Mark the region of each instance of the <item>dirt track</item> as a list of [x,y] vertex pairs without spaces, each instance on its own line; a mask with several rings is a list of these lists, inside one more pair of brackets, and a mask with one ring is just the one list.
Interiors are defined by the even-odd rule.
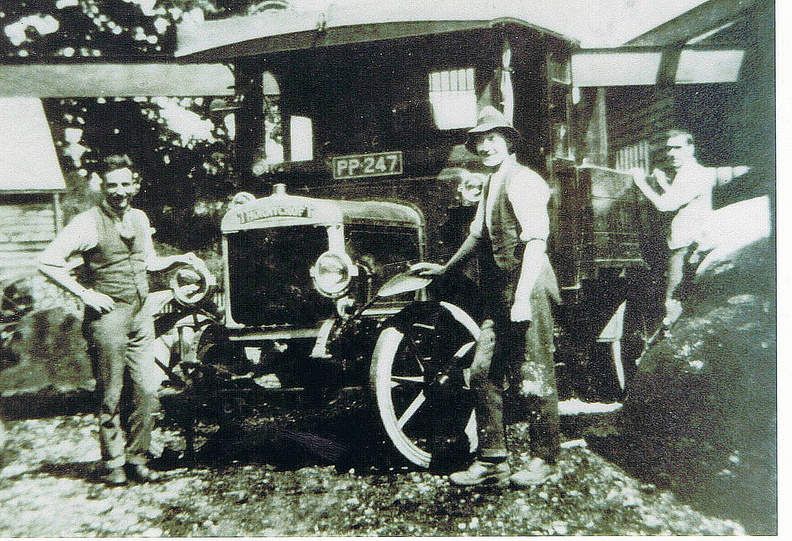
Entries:
[[[7,422],[8,440],[0,464],[0,536],[251,536],[308,535],[528,535],[743,534],[740,524],[703,515],[678,502],[673,495],[637,481],[583,446],[569,446],[562,451],[560,466],[563,476],[557,483],[528,490],[474,490],[452,487],[445,476],[405,469],[341,468],[317,459],[296,458],[277,438],[266,420],[250,428],[244,441],[257,443],[251,446],[210,438],[206,448],[222,446],[236,451],[210,456],[204,453],[192,470],[175,461],[167,461],[184,442],[174,430],[158,430],[157,443],[167,448],[160,463],[165,475],[164,483],[108,488],[94,482],[98,458],[94,417],[86,414]],[[513,457],[514,464],[527,457],[519,442],[526,440],[526,425],[512,425],[508,433],[517,451]]]

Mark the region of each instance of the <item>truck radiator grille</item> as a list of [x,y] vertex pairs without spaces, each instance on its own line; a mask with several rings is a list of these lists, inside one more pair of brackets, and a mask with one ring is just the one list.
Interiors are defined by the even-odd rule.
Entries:
[[227,235],[228,245],[229,287],[231,315],[237,323],[253,326],[291,324],[298,325],[313,324],[332,315],[334,308],[333,302],[317,293],[313,286],[309,271],[319,255],[328,249],[327,232],[325,228],[314,226],[291,227],[248,230]]

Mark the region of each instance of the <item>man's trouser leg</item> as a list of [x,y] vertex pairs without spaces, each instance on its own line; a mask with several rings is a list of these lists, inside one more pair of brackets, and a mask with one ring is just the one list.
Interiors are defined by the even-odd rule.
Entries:
[[[508,456],[503,413],[503,383],[506,372],[510,372],[510,381],[521,398],[520,403],[529,413],[529,430],[531,454],[553,464],[560,450],[560,424],[554,362],[552,346],[548,348],[546,338],[538,339],[536,334],[547,334],[547,330],[537,328],[532,325],[525,329],[525,325],[513,325],[513,330],[503,329],[499,345],[490,357],[490,370],[482,370],[483,365],[476,366],[481,357],[478,352],[485,334],[483,329],[471,369],[471,386],[476,398],[476,415],[479,443],[479,457],[484,458],[495,458]],[[510,349],[525,344],[524,348],[515,348],[517,353],[525,351],[524,361],[506,365],[509,359]],[[549,332],[552,344],[552,325]]]
[[130,330],[126,357],[126,361],[131,383],[131,405],[129,417],[125,421],[127,431],[126,462],[132,464],[145,464],[151,441],[151,433],[155,423],[153,415],[159,406],[157,392],[161,378],[160,369],[155,365],[152,345],[154,334],[153,318],[138,313],[134,316]]
[[90,309],[86,310],[84,325],[85,336],[88,344],[99,401],[98,417],[101,458],[109,468],[120,468],[125,462],[124,452],[125,440],[122,432],[119,406],[122,390],[128,340],[127,336],[132,322],[134,307],[128,304],[117,302],[111,312],[101,315]]
[[508,456],[503,418],[503,369],[497,364],[502,362],[503,357],[498,350],[496,335],[497,331],[492,320],[486,320],[483,324],[471,368],[470,384],[475,397],[477,429],[479,444],[479,457],[485,459],[499,458]]
[[533,316],[532,324],[523,332],[524,342],[523,359],[518,371],[513,371],[512,376],[519,381],[512,380],[517,387],[520,396],[530,412],[529,435],[532,456],[539,457],[549,463],[554,463],[560,451],[560,425],[554,357],[553,330],[554,323],[551,308],[551,299],[544,287],[536,287],[531,299]]
[[690,250],[690,246],[672,249],[668,261],[667,271],[668,277],[667,277],[666,300],[674,299],[676,292],[680,285],[684,277],[684,273],[685,263],[687,255]]
[[691,246],[688,246],[672,250],[668,260],[666,296],[664,301],[665,307],[664,325],[671,326],[680,316],[682,312],[682,306],[680,301],[677,297],[678,291],[685,277],[686,263],[689,254],[691,250]]

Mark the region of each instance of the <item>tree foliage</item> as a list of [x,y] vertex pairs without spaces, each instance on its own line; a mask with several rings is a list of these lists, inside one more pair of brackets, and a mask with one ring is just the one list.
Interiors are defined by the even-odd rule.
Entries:
[[197,10],[205,18],[220,17],[259,10],[284,7],[289,2],[281,0],[258,1],[250,0],[0,0],[0,24],[4,29],[4,39],[0,39],[0,55],[8,57],[42,58],[55,57],[114,57],[155,56],[170,57],[175,49],[175,27],[187,14]]
[[[132,158],[142,181],[142,189],[136,204],[148,212],[158,232],[157,239],[187,250],[205,248],[219,236],[219,216],[229,195],[235,190],[232,178],[230,118],[216,117],[210,111],[211,97],[185,98],[161,97],[109,98],[44,99],[44,105],[70,192],[64,203],[67,218],[94,202],[102,159],[110,153],[126,153]],[[222,17],[255,9],[259,3],[241,0],[0,0],[0,53],[7,63],[25,62],[78,61],[89,58],[104,61],[159,61],[172,57],[176,47],[176,25],[189,16]]]
[[70,186],[70,195],[65,202],[66,211],[72,213],[80,211],[93,201],[104,157],[114,153],[122,153],[130,156],[140,177],[142,188],[135,204],[148,212],[158,233],[158,240],[186,249],[198,249],[206,247],[219,236],[219,217],[228,198],[235,190],[230,162],[232,151],[228,131],[221,118],[214,117],[209,110],[210,98],[153,98],[47,99],[45,108],[61,160],[61,165]]

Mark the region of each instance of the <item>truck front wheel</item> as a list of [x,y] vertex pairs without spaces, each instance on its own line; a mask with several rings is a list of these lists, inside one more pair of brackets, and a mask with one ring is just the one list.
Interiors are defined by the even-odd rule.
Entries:
[[400,455],[415,465],[426,468],[430,466],[444,445],[463,440],[464,452],[473,452],[477,446],[475,416],[465,383],[464,370],[470,365],[479,331],[478,326],[463,310],[449,303],[415,303],[392,319],[380,333],[374,349],[370,370],[370,390],[386,437]]

